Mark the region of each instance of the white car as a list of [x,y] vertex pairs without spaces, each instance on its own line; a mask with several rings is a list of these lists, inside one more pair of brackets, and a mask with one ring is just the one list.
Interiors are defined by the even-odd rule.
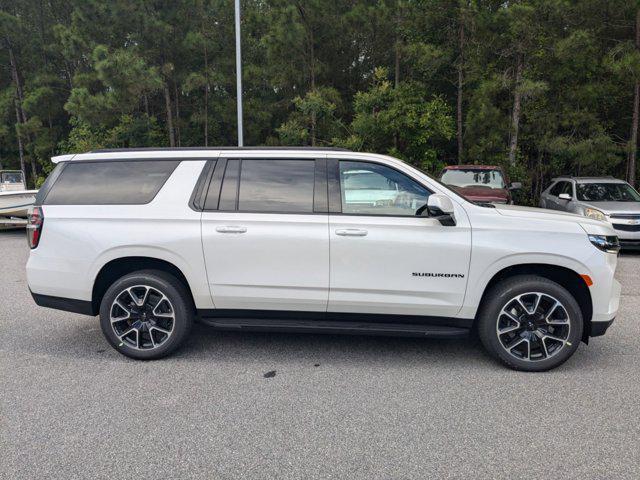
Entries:
[[532,371],[548,370],[566,361],[584,340],[604,334],[619,310],[620,284],[614,279],[619,243],[610,224],[581,216],[506,205],[475,205],[408,164],[388,156],[331,149],[211,148],[207,149],[155,149],[100,151],[52,158],[58,165],[38,193],[27,233],[31,248],[27,269],[28,283],[36,304],[99,317],[105,337],[117,351],[136,359],[152,359],[167,355],[184,342],[195,319],[218,329],[356,333],[454,338],[476,332],[489,353],[511,368]]

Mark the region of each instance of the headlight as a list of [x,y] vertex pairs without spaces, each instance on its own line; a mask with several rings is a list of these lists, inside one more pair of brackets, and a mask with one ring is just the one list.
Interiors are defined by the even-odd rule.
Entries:
[[597,220],[606,221],[606,217],[604,213],[599,210],[591,208],[586,208],[583,214],[587,217],[592,218]]
[[588,235],[589,240],[594,246],[603,251],[609,253],[613,253],[617,254],[620,250],[620,245],[619,240],[617,236],[592,235]]

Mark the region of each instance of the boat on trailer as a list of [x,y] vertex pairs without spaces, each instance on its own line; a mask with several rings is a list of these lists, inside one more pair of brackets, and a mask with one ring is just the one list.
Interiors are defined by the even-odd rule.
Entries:
[[34,205],[37,190],[26,190],[23,173],[18,170],[0,170],[0,224],[16,224],[15,219],[22,219],[26,218],[30,207]]

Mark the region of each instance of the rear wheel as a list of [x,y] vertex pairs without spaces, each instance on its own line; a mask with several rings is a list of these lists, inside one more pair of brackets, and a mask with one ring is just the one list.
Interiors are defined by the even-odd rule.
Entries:
[[494,286],[486,296],[478,318],[478,332],[483,345],[490,354],[511,368],[526,371],[542,371],[554,368],[565,362],[577,349],[582,338],[583,320],[581,311],[575,299],[564,287],[546,278],[534,276],[517,276],[503,281]]
[[132,273],[124,276],[115,282],[107,291],[102,299],[100,311],[100,322],[103,333],[111,345],[122,354],[137,359],[156,359],[168,355],[180,346],[189,334],[193,320],[193,313],[189,296],[185,286],[171,275],[161,271],[146,270]]

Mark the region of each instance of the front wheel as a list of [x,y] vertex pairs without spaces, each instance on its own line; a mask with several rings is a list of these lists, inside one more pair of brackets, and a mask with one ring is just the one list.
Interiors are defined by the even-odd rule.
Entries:
[[483,345],[490,354],[512,369],[527,371],[543,371],[552,369],[564,363],[577,349],[582,338],[583,326],[582,313],[574,297],[562,286],[546,278],[534,276],[518,276],[499,282],[485,297],[485,303],[481,308],[478,320],[478,332]]
[[122,277],[109,287],[102,300],[100,310],[100,322],[103,333],[111,345],[122,354],[137,359],[156,359],[168,355],[180,346],[189,334],[194,316],[189,295],[184,285],[174,277],[162,271],[145,270],[131,273]]

